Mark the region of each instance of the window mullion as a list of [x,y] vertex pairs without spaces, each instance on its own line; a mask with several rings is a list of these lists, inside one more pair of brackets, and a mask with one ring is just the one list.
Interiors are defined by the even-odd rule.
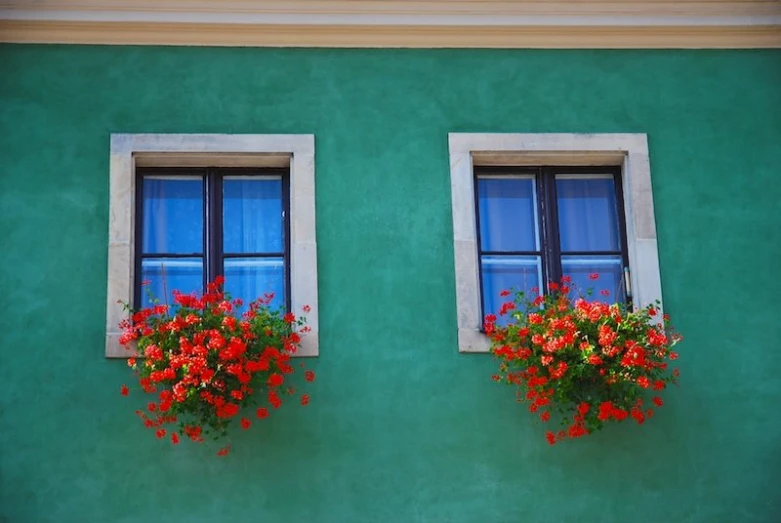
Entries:
[[550,264],[552,268],[551,274],[549,281],[559,282],[563,275],[561,256],[561,248],[558,219],[558,202],[557,198],[555,169],[547,167],[545,175],[548,185],[549,215],[549,239],[548,244],[549,248]]
[[549,170],[546,168],[540,168],[537,175],[539,182],[540,203],[541,209],[540,213],[541,219],[540,229],[541,239],[541,247],[544,271],[541,287],[547,291],[548,287],[547,282],[555,280],[560,270],[558,266],[560,262],[557,258],[558,249],[555,222],[555,195],[551,189],[552,184]]
[[206,282],[213,281],[222,271],[222,259],[221,255],[222,245],[222,219],[221,204],[222,197],[220,173],[214,169],[207,169],[205,175],[205,217],[204,252],[205,256],[204,287]]

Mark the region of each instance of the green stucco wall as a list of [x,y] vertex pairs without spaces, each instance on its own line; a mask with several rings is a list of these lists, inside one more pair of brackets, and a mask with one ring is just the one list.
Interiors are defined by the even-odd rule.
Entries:
[[[620,51],[302,50],[30,46],[0,46],[0,522],[477,522],[771,522],[781,520],[781,321],[779,315],[781,252],[781,51]],[[132,414],[144,402],[138,392],[122,399],[118,387],[131,379],[124,362],[103,358],[107,259],[109,133],[315,133],[316,141],[317,221],[321,318],[321,356],[308,364],[319,373],[308,408],[289,408],[235,438],[230,458],[215,458],[213,448],[161,443]],[[548,447],[539,425],[514,402],[512,391],[489,380],[495,365],[489,356],[457,353],[447,132],[645,132],[649,137],[665,306],[684,336],[681,387],[666,393],[667,405],[643,428],[627,423],[590,438]]]

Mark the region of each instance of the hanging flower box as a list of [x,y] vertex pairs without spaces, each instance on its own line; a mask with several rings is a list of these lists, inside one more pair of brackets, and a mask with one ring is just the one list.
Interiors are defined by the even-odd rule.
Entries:
[[[286,402],[284,398],[296,392],[289,382],[296,369],[291,359],[299,347],[300,337],[309,331],[304,318],[271,309],[269,305],[272,297],[268,295],[251,303],[247,311],[237,317],[234,310],[243,305],[240,300],[231,300],[222,291],[224,278],[218,276],[203,295],[174,293],[174,306],[155,305],[133,312],[119,326],[124,330],[119,343],[136,354],[128,359],[128,364],[136,374],[142,391],[152,396],[145,409],[135,411],[145,426],[153,430],[158,439],[169,438],[173,444],[178,444],[182,436],[196,442],[203,442],[206,434],[218,439],[226,436],[236,420],[244,431],[251,427],[253,418],[264,419]],[[304,374],[305,381],[314,381],[315,373],[308,369]],[[309,404],[309,395],[301,394],[298,401],[303,405]],[[230,446],[224,446],[217,454],[226,456]],[[121,389],[122,395],[128,395],[130,389],[124,384]]]
[[[683,338],[672,330],[667,314],[660,318],[658,303],[631,312],[624,304],[611,304],[583,298],[571,299],[571,280],[565,276],[561,283],[549,283],[549,294],[531,299],[520,291],[500,308],[499,314],[508,318],[506,325],[500,325],[494,315],[485,316],[485,330],[492,342],[491,351],[499,361],[499,370],[492,379],[516,387],[518,402],[529,404],[527,409],[545,423],[561,423],[560,427],[547,430],[545,436],[551,445],[565,439],[586,436],[607,426],[630,418],[641,425],[654,415],[654,409],[664,405],[660,395],[669,383],[675,383],[680,372],[669,364],[679,356],[671,349]],[[510,291],[502,291],[502,296],[511,296]]]

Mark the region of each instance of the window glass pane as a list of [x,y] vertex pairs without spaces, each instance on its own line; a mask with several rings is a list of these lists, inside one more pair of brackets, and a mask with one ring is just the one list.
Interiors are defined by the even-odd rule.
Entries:
[[265,257],[263,258],[224,258],[225,284],[225,290],[230,294],[232,299],[241,298],[246,304],[258,298],[262,298],[267,293],[273,293],[274,297],[271,303],[272,308],[285,307],[285,272],[284,259],[280,257]]
[[148,176],[143,178],[143,228],[142,235],[143,253],[174,254],[199,254],[203,252],[203,182],[201,177]]
[[157,299],[158,303],[173,305],[173,290],[177,290],[185,294],[193,292],[201,292],[203,285],[203,263],[200,257],[194,258],[164,258],[142,259],[141,280],[150,282],[147,286],[142,286],[141,293],[141,306],[148,306],[152,303],[149,296],[150,290],[153,297]]
[[223,237],[224,253],[280,253],[284,251],[284,229],[282,185],[281,177],[225,177],[223,183]]
[[[620,256],[562,256],[562,273],[572,278],[573,285],[577,290],[573,292],[573,298],[580,296],[586,297],[587,290],[592,289],[591,298],[610,303],[626,301],[626,295],[623,280],[623,263]],[[589,277],[593,274],[598,274],[598,278],[593,280]]]
[[481,251],[538,251],[536,208],[537,210],[534,177],[530,176],[498,177],[479,177],[477,182]]
[[[539,289],[542,278],[541,271],[541,258],[537,256],[495,256],[487,255],[481,257],[482,269],[482,288],[484,308],[483,315],[492,314],[498,314],[503,302],[508,301],[512,297],[500,297],[500,291],[507,289],[522,290],[532,297],[532,291],[535,287]],[[502,324],[506,323],[506,319],[499,318],[498,323]]]
[[615,251],[620,250],[618,219],[614,181],[612,175],[565,175],[556,175],[556,184],[561,252],[574,251]]

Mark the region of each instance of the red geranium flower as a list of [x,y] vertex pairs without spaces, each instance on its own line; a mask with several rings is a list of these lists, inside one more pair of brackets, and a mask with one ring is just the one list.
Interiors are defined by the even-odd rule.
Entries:
[[[491,351],[499,361],[499,371],[493,374],[494,381],[515,386],[517,401],[528,403],[528,410],[537,414],[542,421],[549,421],[552,412],[561,414],[566,429],[556,434],[547,431],[546,439],[552,444],[567,438],[577,438],[592,434],[611,423],[621,422],[630,417],[640,425],[652,417],[653,410],[642,408],[646,389],[663,390],[668,382],[675,382],[680,373],[678,369],[670,369],[668,363],[679,357],[672,347],[683,339],[669,327],[669,318],[664,314],[662,323],[658,322],[659,304],[633,310],[622,303],[610,303],[573,296],[590,296],[592,292],[582,293],[570,285],[572,278],[564,278],[560,284],[551,282],[548,294],[527,296],[519,293],[514,300],[503,303],[500,313],[514,311],[504,326],[486,320],[486,330],[492,343]],[[596,281],[599,273],[591,273],[588,278]],[[661,398],[654,397],[654,405],[661,406]]]
[[[145,360],[128,359],[128,366],[137,374],[142,391],[158,396],[146,404],[146,411],[137,411],[144,425],[152,429],[159,439],[170,433],[174,446],[181,440],[176,430],[166,430],[171,425],[181,427],[180,418],[190,421],[179,430],[194,442],[203,442],[206,434],[223,437],[233,423],[246,430],[252,426],[249,418],[240,414],[266,398],[275,410],[283,405],[277,390],[288,382],[286,390],[292,394],[295,368],[291,360],[309,329],[304,321],[290,312],[281,315],[269,307],[274,295],[268,293],[250,303],[248,311],[242,313],[235,308],[243,305],[241,298],[233,300],[224,292],[225,278],[221,276],[207,284],[207,291],[201,295],[173,290],[174,306],[156,305],[129,312],[129,317],[121,322],[121,343]],[[269,409],[260,406],[256,411],[257,418],[269,417]],[[303,381],[312,382],[316,378],[313,371],[305,371]],[[123,384],[119,392],[126,397],[129,393],[129,388]],[[301,404],[308,404],[309,396],[305,394],[301,398]],[[230,447],[224,447],[219,454],[226,455]],[[309,306],[304,306],[304,313],[311,310]]]

